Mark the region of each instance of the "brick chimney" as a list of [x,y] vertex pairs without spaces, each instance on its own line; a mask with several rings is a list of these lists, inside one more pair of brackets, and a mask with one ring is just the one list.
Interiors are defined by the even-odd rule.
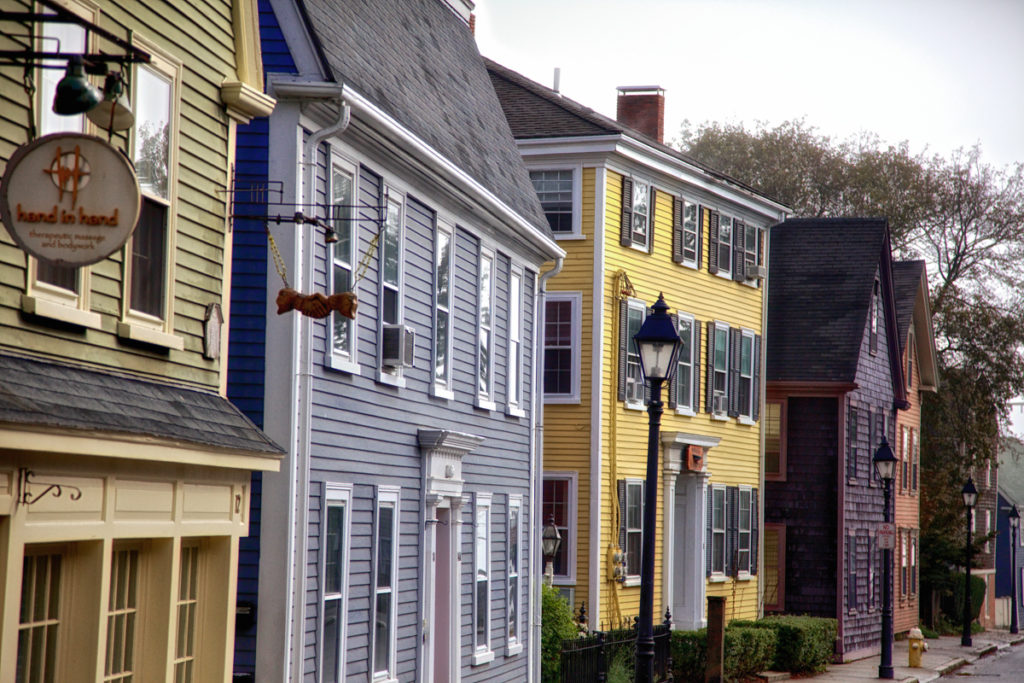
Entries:
[[617,111],[616,119],[619,123],[632,127],[662,143],[664,135],[664,89],[659,86],[618,86]]

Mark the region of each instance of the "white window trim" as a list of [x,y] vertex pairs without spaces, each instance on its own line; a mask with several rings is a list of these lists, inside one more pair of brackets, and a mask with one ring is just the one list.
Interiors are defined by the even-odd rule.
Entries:
[[[373,682],[397,683],[397,608],[398,588],[397,584],[400,541],[400,486],[378,485],[375,506],[373,541],[373,568],[371,576],[371,613],[369,639],[369,668],[372,673],[371,678]],[[379,513],[382,505],[392,505],[394,510],[393,526],[392,560],[390,613],[391,625],[388,658],[388,670],[384,672],[374,672],[374,649],[375,645],[372,625],[375,619],[377,586],[376,585],[376,566],[378,553]]]
[[[551,394],[544,392],[543,384],[540,389],[546,404],[579,404],[581,399],[580,394],[582,346],[581,322],[582,308],[582,292],[573,292],[553,291],[546,294],[546,302],[565,301],[571,301],[572,323],[571,335],[572,371],[571,394]],[[542,366],[544,362],[543,352],[540,359]],[[546,340],[542,347],[542,353],[546,348]],[[546,330],[541,329],[539,334],[544,335]]]
[[177,350],[184,350],[184,339],[176,334],[174,326],[176,255],[178,224],[178,197],[177,189],[181,126],[181,93],[184,68],[182,62],[142,37],[135,36],[138,46],[152,54],[149,65],[136,65],[135,69],[148,68],[171,80],[169,121],[172,134],[168,144],[167,198],[158,200],[167,205],[163,315],[162,319],[132,309],[130,300],[132,271],[132,258],[133,238],[129,240],[123,248],[123,277],[121,285],[121,319],[117,326],[117,333],[119,337]]
[[[484,664],[494,660],[494,652],[491,646],[491,606],[494,584],[492,549],[493,536],[490,522],[493,514],[492,499],[492,493],[476,492],[474,496],[473,553],[472,608],[472,634],[473,644],[472,665],[476,666]],[[477,642],[477,626],[478,616],[477,611],[479,607],[477,600],[477,578],[481,565],[481,559],[477,551],[477,536],[481,522],[480,512],[483,508],[487,510],[486,544],[487,552],[487,586],[485,643],[481,644]]]
[[[404,324],[405,278],[404,260],[405,256],[405,248],[406,198],[405,194],[389,183],[382,183],[385,196],[385,212],[389,208],[387,203],[393,202],[398,204],[399,208],[398,230],[399,228],[398,251],[397,324]],[[382,235],[377,258],[378,278],[378,290],[377,382],[400,388],[407,386],[402,368],[392,368],[385,370],[382,363],[383,318],[384,278],[383,274],[384,240]]]
[[[737,485],[737,510],[737,552],[739,548],[741,529],[741,512],[742,508],[741,503],[741,496],[745,491],[749,497],[750,504],[748,526],[749,541],[748,546],[748,566],[746,570],[738,570],[737,575],[738,580],[748,580],[752,578],[750,567],[756,563],[757,559],[754,555],[753,541],[756,530],[753,525],[754,512],[753,507],[753,487],[749,485]],[[728,525],[728,518],[725,523]]]
[[[727,576],[725,569],[727,562],[728,509],[727,486],[723,484],[713,484],[707,489],[712,498],[711,512],[712,518],[710,521],[712,529],[712,538],[708,541],[712,543],[711,556],[711,563],[712,563],[710,575],[712,581],[722,581],[726,580]],[[714,570],[714,555],[713,540],[716,533],[722,533],[723,545],[723,566],[721,571]],[[717,491],[722,491],[723,507],[723,525],[720,529],[714,526],[714,496]]]
[[436,235],[443,233],[449,237],[449,293],[448,314],[449,328],[447,338],[447,351],[448,377],[446,382],[438,382],[435,373],[438,310],[437,291],[437,271],[438,245],[440,240],[435,237],[434,261],[433,266],[435,283],[435,294],[433,298],[433,324],[429,370],[431,377],[431,395],[440,398],[450,400],[455,398],[453,387],[453,337],[455,308],[454,304],[455,294],[454,287],[456,232],[453,224],[438,217],[436,224]]
[[577,557],[576,553],[578,532],[577,503],[578,471],[551,471],[545,470],[543,474],[543,480],[568,480],[568,502],[567,518],[569,533],[569,539],[566,547],[567,571],[565,575],[554,575],[552,583],[558,585],[574,586],[577,581]]
[[[680,323],[687,320],[691,326],[691,336],[690,343],[691,353],[689,361],[691,372],[691,385],[689,390],[690,402],[693,403],[693,383],[699,383],[700,373],[700,367],[695,367],[694,360],[696,348],[695,343],[697,324],[696,320],[693,315],[686,313],[678,312],[677,317]],[[697,406],[683,407],[679,406],[677,393],[676,400],[676,414],[692,417],[696,415]],[[676,390],[678,393],[678,366],[676,372]],[[677,325],[677,334],[679,330]]]
[[[643,539],[646,531],[643,526],[644,519],[643,517],[644,499],[646,495],[644,478],[624,478],[625,483],[626,499],[624,507],[628,515],[629,501],[629,491],[631,486],[635,487],[639,485],[640,489],[641,526],[640,528],[641,540],[641,554],[640,561],[642,564],[643,544]],[[623,586],[628,587],[641,586],[641,578],[642,566],[630,567],[627,557],[626,571],[631,572],[635,570],[636,573],[625,573],[624,580]],[[623,519],[622,524],[626,529],[628,548],[628,540],[629,528]],[[627,548],[622,548],[623,554],[627,552]]]
[[[524,353],[523,349],[524,309],[524,286],[525,280],[523,267],[510,264],[508,291],[508,311],[506,316],[508,321],[506,333],[507,337],[506,349],[508,356],[506,364],[506,385],[507,405],[506,414],[516,417],[525,417],[524,402],[524,376],[523,365]],[[518,294],[518,308],[519,314],[518,329],[514,330],[514,339],[511,318],[513,288],[512,284],[515,279],[519,281]],[[513,365],[512,357],[513,339],[518,342],[518,357]],[[511,367],[519,368],[516,377],[511,377]],[[513,398],[513,387],[518,389],[518,400]]]
[[476,397],[475,404],[477,408],[491,411],[496,410],[495,395],[496,384],[495,379],[495,351],[497,347],[495,337],[497,314],[495,306],[497,285],[497,261],[495,251],[488,247],[481,245],[478,260],[478,276],[482,269],[482,265],[485,259],[489,260],[491,264],[489,303],[491,314],[491,320],[489,330],[489,337],[490,343],[488,356],[489,370],[489,384],[486,392],[481,391],[480,384],[481,365],[480,346],[480,334],[483,329],[481,310],[482,299],[480,295],[479,281],[477,289],[477,335],[475,340],[476,358],[475,368],[476,372],[474,383]]
[[572,171],[573,175],[572,204],[572,231],[568,233],[551,232],[556,240],[585,240],[586,236],[582,234],[582,164],[568,164],[545,165],[528,165],[528,171]]
[[[629,398],[628,379],[628,373],[629,363],[628,359],[630,351],[634,349],[634,340],[628,336],[628,329],[627,331],[626,350],[627,356],[626,369],[627,373],[626,384],[626,391],[627,397],[623,404],[626,409],[643,411],[645,408],[643,397],[645,389],[641,387],[640,392],[641,398],[638,400]],[[642,312],[641,325],[646,318],[647,312],[647,304],[643,299],[629,298],[627,302],[628,309],[638,309]],[[627,313],[627,322],[628,320],[628,311]]]
[[[353,485],[329,482],[325,486],[325,507],[340,506],[345,510],[342,533],[342,556],[348,561],[350,557],[351,521]],[[349,574],[347,561],[342,570],[341,603],[341,610],[339,628],[339,671],[338,682],[345,680],[345,673],[347,633],[347,604],[350,596],[349,589]],[[321,554],[319,566],[321,577],[326,576],[327,521],[325,515],[322,527],[321,547],[326,551]],[[318,627],[320,644],[324,643],[323,607],[327,598],[323,582],[321,582],[320,598],[321,610]],[[337,683],[323,678],[323,646],[318,654],[318,674],[320,683]]]
[[[719,211],[719,234],[718,249],[719,247],[717,276],[731,281],[734,268],[734,252],[735,236],[734,232],[735,228],[735,216]],[[721,234],[722,224],[729,220],[730,236],[728,253],[729,255],[729,269],[723,268],[721,257],[721,244],[722,246]]]
[[[351,329],[351,352],[348,357],[335,353],[333,341],[333,327],[330,317],[327,323],[328,350],[327,355],[328,366],[333,369],[355,375],[361,374],[358,359],[358,322],[354,320],[350,321]],[[333,170],[336,166],[352,176],[352,203],[355,204],[358,196],[358,170],[355,164],[333,152],[331,156],[331,163],[328,170],[328,179],[329,185],[328,196],[333,196]],[[359,221],[354,219],[351,223],[351,252],[349,256],[353,280],[353,291],[358,296],[358,284],[354,279],[358,265],[359,241]],[[334,245],[328,245],[326,266],[329,292],[334,292]],[[353,215],[357,211],[353,208]],[[331,315],[340,315],[338,312]]]
[[[741,336],[740,342],[741,346],[740,352],[742,357],[742,344],[744,337],[749,339],[751,348],[750,401],[746,408],[746,413],[744,413],[744,408],[740,407],[740,413],[737,419],[740,424],[748,425],[752,426],[758,424],[753,420],[754,408],[755,402],[759,401],[759,389],[755,381],[756,375],[755,370],[758,360],[755,355],[756,345],[756,333],[753,329],[747,328],[740,328]],[[742,373],[742,365],[741,363],[740,373]],[[740,379],[742,379],[742,374],[740,374]]]
[[[702,214],[699,202],[693,201],[684,197],[679,197],[683,203],[682,216],[683,214],[683,226],[685,226],[686,211],[687,207],[693,207],[696,213],[695,220],[696,251],[694,259],[690,260],[685,257],[685,249],[680,248],[683,254],[683,259],[680,264],[685,267],[693,269],[698,269],[701,255],[700,253],[702,244],[701,236],[702,226]],[[684,227],[682,230],[684,245],[686,231]]]
[[[507,530],[506,536],[507,542],[506,554],[510,552],[513,542],[518,548],[518,565],[514,568],[515,576],[518,580],[518,586],[515,636],[509,636],[506,627],[506,657],[519,655],[524,649],[522,633],[523,629],[523,575],[522,530],[524,521],[522,496],[518,494],[509,494],[508,499]],[[511,526],[512,512],[514,508],[518,510],[518,524],[514,539]],[[507,587],[513,575],[507,572],[506,577]],[[509,607],[506,603],[506,626]],[[507,571],[510,563],[506,563]]]
[[[716,421],[728,421],[732,419],[728,414],[728,407],[730,398],[729,391],[729,375],[731,360],[729,349],[729,345],[730,327],[727,323],[715,320],[714,323],[714,329],[715,333],[723,329],[725,333],[725,387],[724,391],[726,410],[721,413],[711,412],[710,419]],[[710,361],[714,372],[714,357]],[[718,344],[716,340],[715,348],[717,353]],[[712,392],[715,383],[712,380]]]
[[[631,224],[629,227],[630,243],[629,248],[639,251],[646,254],[649,253],[653,228],[653,223],[655,211],[655,207],[651,195],[655,187],[653,181],[642,177],[630,175],[630,177],[633,182],[633,189],[635,194],[636,184],[638,181],[647,185],[647,202],[648,204],[646,230],[646,237],[643,243],[638,243],[633,237],[633,229]],[[635,203],[631,212],[635,214]]]

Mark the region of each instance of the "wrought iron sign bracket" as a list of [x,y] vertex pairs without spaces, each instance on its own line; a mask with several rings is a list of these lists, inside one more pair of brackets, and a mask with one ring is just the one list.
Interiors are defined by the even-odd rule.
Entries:
[[[69,497],[73,502],[82,498],[82,490],[78,487],[68,484],[62,484],[32,481],[35,473],[27,468],[19,468],[19,493],[18,502],[26,506],[31,506],[50,493],[56,498],[61,498],[65,488],[70,490]],[[36,494],[31,493],[28,487],[33,486],[47,486],[42,491]]]

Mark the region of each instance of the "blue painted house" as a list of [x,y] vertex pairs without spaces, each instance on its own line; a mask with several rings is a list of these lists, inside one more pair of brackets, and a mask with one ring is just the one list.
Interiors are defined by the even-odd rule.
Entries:
[[1014,540],[1010,529],[1008,515],[1012,505],[1016,505],[1019,512],[1024,510],[1024,443],[1016,437],[1006,437],[1003,442],[998,457],[998,473],[996,517],[997,535],[995,541],[995,623],[996,627],[1007,627],[1010,623],[1010,610],[1014,596],[1012,579],[1016,576],[1016,596],[1019,624],[1024,618],[1024,537],[1019,529],[1016,534],[1016,549],[1012,545]]
[[[235,189],[234,267],[229,395],[249,416],[288,449],[279,475],[254,478],[250,536],[240,558],[239,627],[235,657],[236,678],[263,681],[427,681],[536,680],[539,602],[532,577],[540,575],[538,410],[535,397],[537,317],[544,308],[542,263],[561,259],[468,27],[472,2],[432,0],[264,0],[259,21],[269,90],[279,101],[273,114],[240,130]],[[353,320],[329,304],[353,292],[359,303]],[[279,307],[282,288],[296,301]]]
[[876,529],[883,520],[883,492],[871,460],[884,434],[895,449],[895,413],[908,407],[898,339],[889,231],[885,219],[830,218],[787,220],[772,229],[767,333],[764,537],[765,611],[830,617],[838,620],[837,657],[848,661],[879,650],[881,617],[881,553],[876,542]]

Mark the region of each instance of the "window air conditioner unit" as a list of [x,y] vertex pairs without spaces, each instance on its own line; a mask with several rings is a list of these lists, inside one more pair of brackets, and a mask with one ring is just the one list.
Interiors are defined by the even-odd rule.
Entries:
[[727,412],[727,408],[726,395],[723,393],[716,393],[713,397],[712,405],[713,413],[716,415],[725,415]]
[[765,266],[759,266],[747,263],[745,270],[745,274],[748,281],[757,280],[765,280],[767,272]]
[[387,367],[397,368],[404,367],[412,367],[414,363],[415,339],[415,329],[399,324],[385,324],[383,328],[382,351],[382,366]]

